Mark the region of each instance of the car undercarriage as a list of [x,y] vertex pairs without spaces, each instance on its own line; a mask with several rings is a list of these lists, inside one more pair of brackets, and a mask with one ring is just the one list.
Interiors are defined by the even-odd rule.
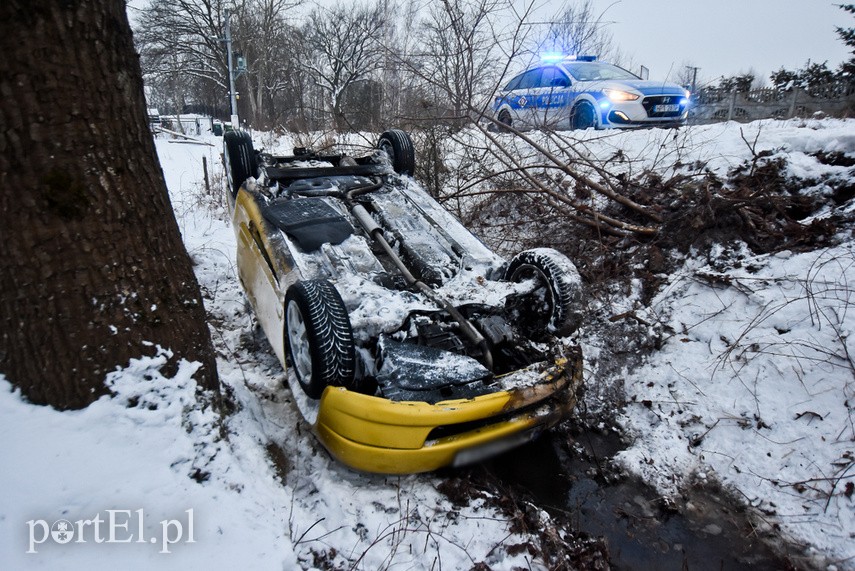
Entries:
[[[580,277],[570,261],[554,250],[538,249],[523,252],[508,262],[488,249],[408,176],[414,167],[413,145],[405,132],[393,130],[383,134],[377,148],[361,158],[296,148],[293,155],[281,156],[254,152],[245,135],[225,150],[233,223],[238,240],[238,270],[243,285],[269,340],[284,366],[292,368],[300,387],[310,399],[330,400],[333,387],[393,404],[419,403],[437,409],[450,402],[492,402],[483,412],[469,412],[447,424],[418,423],[422,449],[430,436],[458,439],[464,433],[494,432],[501,423],[522,427],[512,421],[525,415],[532,427],[562,418],[581,381],[581,354],[570,335],[579,325]],[[327,427],[341,423],[329,417],[329,408],[317,418]],[[364,428],[345,427],[352,438],[361,439]],[[387,472],[370,463],[361,469]],[[393,414],[387,403],[379,414]],[[500,404],[494,396],[508,397]]]

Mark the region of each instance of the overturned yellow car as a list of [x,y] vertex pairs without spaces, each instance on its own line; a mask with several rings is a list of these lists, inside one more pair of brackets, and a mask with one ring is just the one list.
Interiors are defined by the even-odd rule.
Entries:
[[525,250],[508,262],[488,249],[411,178],[415,164],[413,144],[406,131],[391,130],[382,134],[375,148],[360,156],[296,148],[292,155],[280,156],[256,151],[247,132],[231,131],[223,137],[231,220],[237,239],[238,274],[259,321],[287,375],[298,406],[329,453],[356,470],[389,474],[421,472],[478,461],[528,441],[565,418],[572,411],[582,379],[582,354],[572,335],[580,323],[581,282],[577,270],[565,256],[551,249]]

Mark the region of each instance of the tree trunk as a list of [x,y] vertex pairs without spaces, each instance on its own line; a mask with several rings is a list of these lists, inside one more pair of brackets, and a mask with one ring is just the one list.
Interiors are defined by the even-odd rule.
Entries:
[[[263,77],[260,73],[252,74],[247,73],[243,76],[245,88],[241,93],[246,92],[250,108],[250,117],[252,125],[256,128],[264,128],[267,118],[264,117],[263,98],[263,94],[262,87]],[[258,80],[257,85],[254,80]]]
[[351,130],[343,111],[344,88],[333,95],[332,116],[333,121],[332,123],[337,132],[348,132]]
[[218,387],[215,361],[200,292],[173,213],[148,127],[139,62],[122,0],[3,0],[0,4],[0,170],[0,372],[30,400],[63,409],[83,407],[105,393],[104,375],[143,355],[152,354],[154,344],[172,350],[171,370],[180,358],[202,363],[194,378],[209,390]]

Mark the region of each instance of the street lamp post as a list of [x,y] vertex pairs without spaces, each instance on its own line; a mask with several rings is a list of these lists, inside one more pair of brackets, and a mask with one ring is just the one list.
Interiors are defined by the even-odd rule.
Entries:
[[239,119],[237,109],[235,84],[234,80],[232,44],[230,29],[230,11],[227,7],[224,11],[225,24],[224,22],[224,31],[225,35],[224,42],[226,46],[227,55],[230,96],[231,114],[231,118],[232,128],[239,129]]

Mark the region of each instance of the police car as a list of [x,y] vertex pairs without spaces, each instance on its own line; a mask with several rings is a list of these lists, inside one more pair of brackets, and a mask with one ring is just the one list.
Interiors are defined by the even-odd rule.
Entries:
[[513,78],[495,98],[493,108],[496,118],[500,123],[520,129],[533,128],[572,129],[654,126],[672,126],[684,123],[688,115],[689,92],[676,84],[642,79],[632,73],[617,66],[596,60],[596,56],[562,57],[546,56],[538,66],[529,69]]

